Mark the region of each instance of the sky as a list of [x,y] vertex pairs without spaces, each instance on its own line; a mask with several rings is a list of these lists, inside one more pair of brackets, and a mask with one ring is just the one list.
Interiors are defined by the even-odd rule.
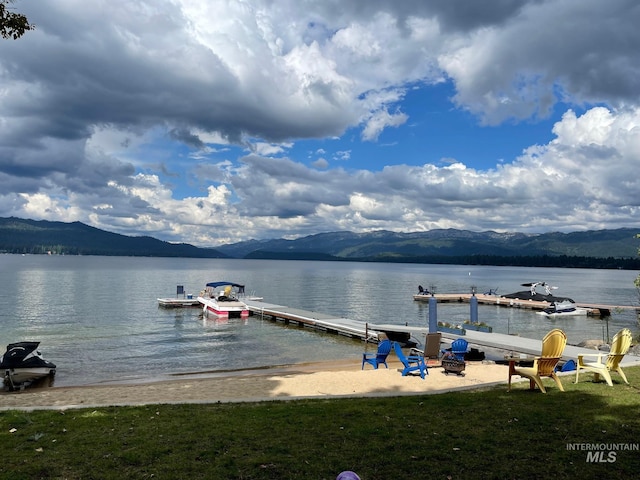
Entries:
[[83,223],[112,232],[211,247],[250,239],[293,238],[330,231],[380,231],[413,232],[444,228],[523,233],[567,232],[640,226],[640,5],[634,0],[488,0],[484,2],[455,0],[18,0],[10,6],[37,27],[17,40],[0,40],[0,216]]

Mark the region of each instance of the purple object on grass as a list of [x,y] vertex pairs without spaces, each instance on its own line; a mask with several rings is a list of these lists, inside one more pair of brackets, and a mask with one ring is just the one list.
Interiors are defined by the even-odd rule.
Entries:
[[336,478],[336,480],[360,480],[360,478],[355,472],[351,471],[342,471]]

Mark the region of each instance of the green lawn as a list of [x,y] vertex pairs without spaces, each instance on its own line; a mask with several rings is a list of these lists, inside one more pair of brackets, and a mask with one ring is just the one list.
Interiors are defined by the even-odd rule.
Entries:
[[[551,380],[544,381],[549,393],[528,392],[528,382],[516,384],[509,394],[504,386],[489,389],[434,395],[387,398],[314,400],[234,404],[188,405],[167,405],[31,412],[11,411],[0,413],[0,441],[4,451],[0,465],[0,479],[27,479],[334,479],[341,470],[355,470],[363,480],[418,479],[515,479],[548,478],[561,479],[636,478],[640,471],[640,452],[623,449],[640,447],[640,367],[625,369],[631,385],[624,385],[616,374],[613,387],[591,381],[591,375],[581,375],[580,385],[571,384],[573,377],[563,377],[566,393],[560,392]],[[616,444],[612,455],[608,448],[601,454],[567,448],[575,445]]]

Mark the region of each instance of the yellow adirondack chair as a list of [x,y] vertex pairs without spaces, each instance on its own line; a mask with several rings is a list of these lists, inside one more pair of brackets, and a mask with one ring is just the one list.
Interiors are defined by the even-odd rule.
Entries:
[[[610,351],[608,353],[590,354],[579,355],[576,370],[576,378],[575,383],[578,383],[579,375],[581,369],[593,372],[595,381],[599,381],[599,376],[602,375],[609,386],[613,386],[610,372],[615,371],[620,375],[625,383],[629,383],[620,365],[621,360],[628,351],[631,345],[632,336],[631,332],[628,328],[624,328],[617,333],[613,338]],[[584,357],[596,357],[596,361],[592,362],[585,361]]]
[[515,367],[509,371],[509,391],[511,386],[511,376],[515,374],[530,379],[530,389],[533,390],[537,384],[543,393],[547,393],[542,382],[542,377],[550,377],[554,379],[560,390],[564,392],[562,384],[554,371],[557,364],[561,358],[567,341],[566,333],[559,329],[553,329],[545,335],[542,341],[542,348],[541,355],[534,358],[533,367]]

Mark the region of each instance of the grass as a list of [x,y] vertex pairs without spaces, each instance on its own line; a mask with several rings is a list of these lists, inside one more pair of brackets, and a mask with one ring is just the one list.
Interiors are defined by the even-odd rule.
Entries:
[[450,479],[485,478],[506,479],[553,478],[558,479],[634,478],[640,470],[640,452],[617,449],[612,457],[607,450],[598,462],[588,461],[588,451],[568,450],[568,444],[613,444],[639,446],[640,436],[640,367],[626,369],[629,386],[614,377],[614,387],[592,382],[590,375],[581,375],[581,383],[572,385],[573,377],[563,377],[566,393],[560,392],[552,381],[545,381],[548,394],[528,391],[528,382],[516,384],[509,394],[504,386],[489,389],[433,395],[386,398],[340,399],[201,405],[163,405],[33,412],[9,411],[0,413],[0,441],[4,451],[0,467],[1,479],[263,479],[334,479],[341,470],[355,470],[363,480],[386,479]]

